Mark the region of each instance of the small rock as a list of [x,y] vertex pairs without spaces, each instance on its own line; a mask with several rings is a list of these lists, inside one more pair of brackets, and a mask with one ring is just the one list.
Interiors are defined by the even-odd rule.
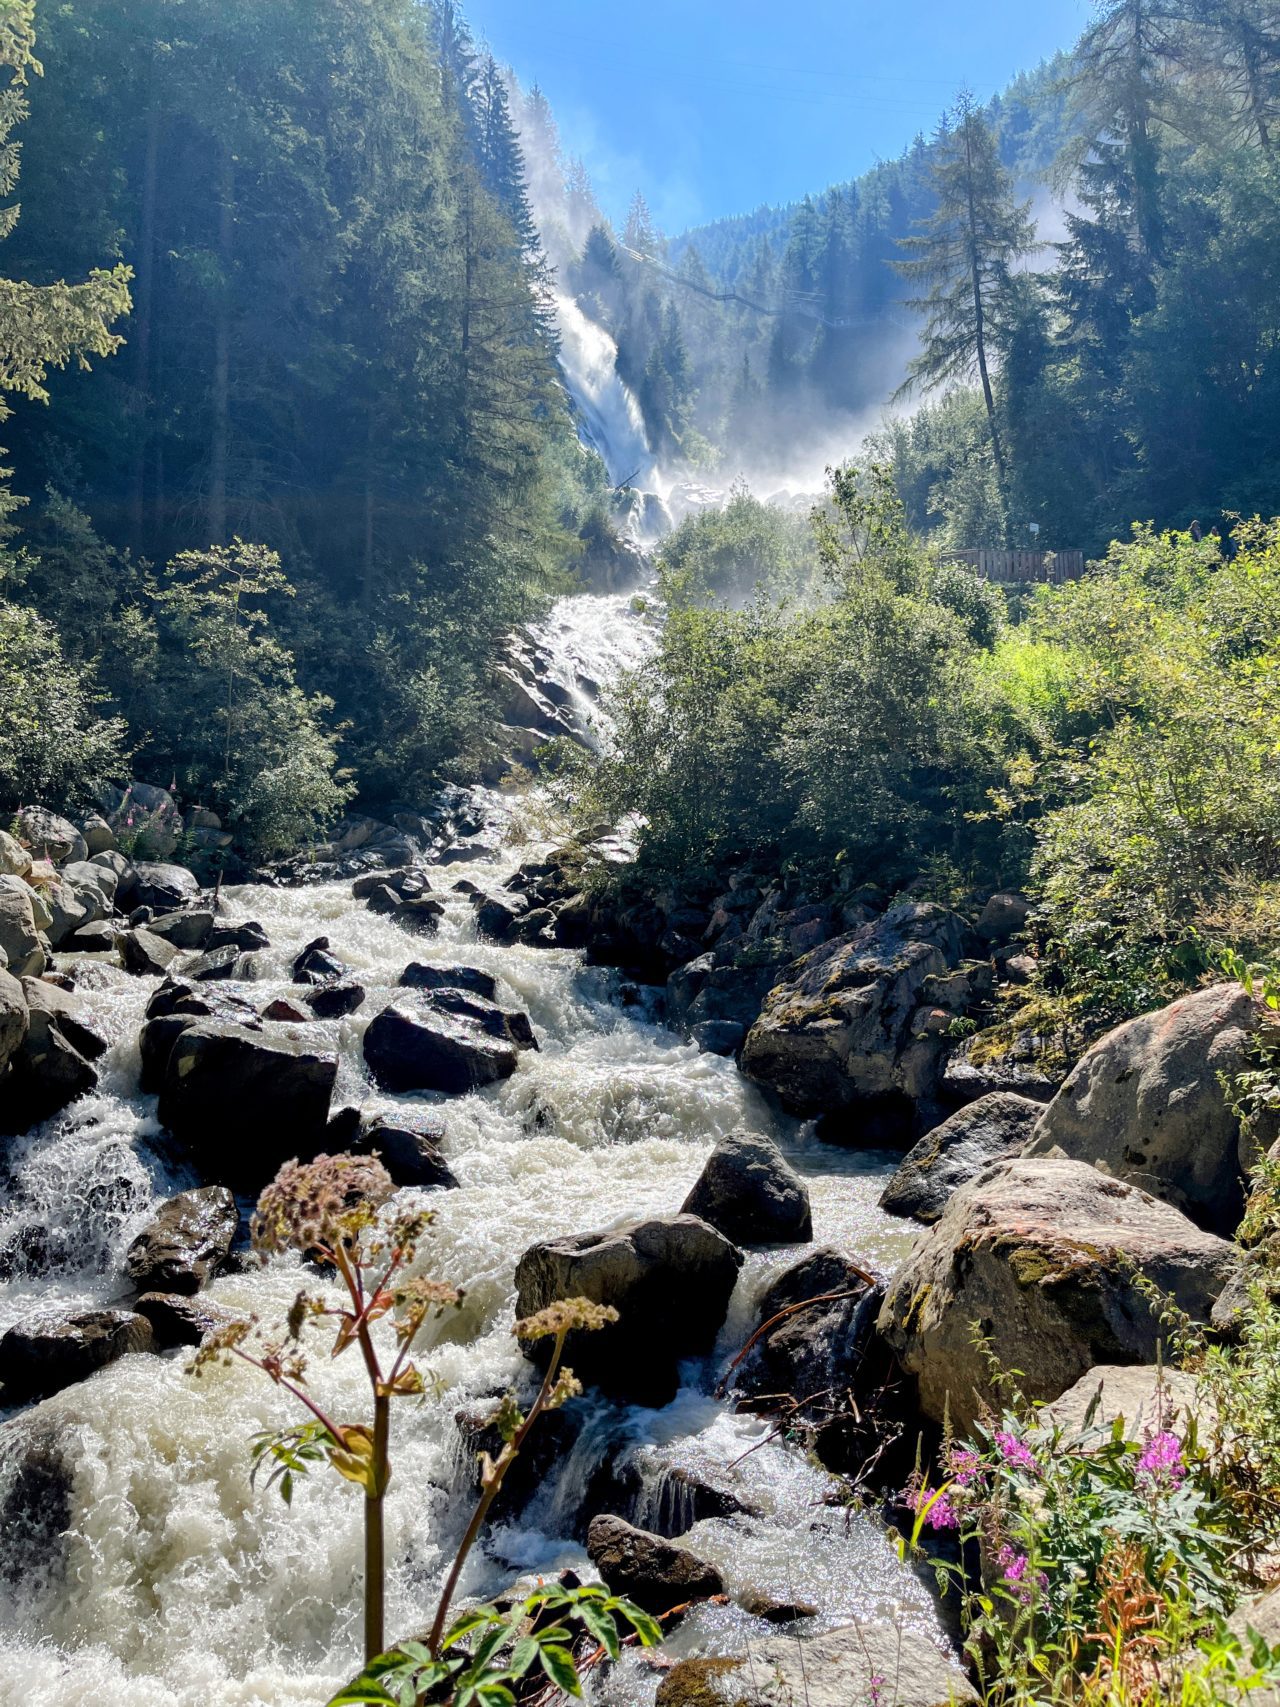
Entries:
[[340,980],[316,986],[307,992],[303,999],[316,1018],[326,1019],[343,1017],[357,1011],[365,1001],[366,992],[362,985],[349,980]]
[[123,963],[126,970],[137,975],[152,976],[163,974],[176,960],[180,951],[142,926],[120,934],[119,943]]
[[85,842],[90,858],[104,853],[117,851],[118,845],[114,831],[104,818],[96,814],[88,816],[81,824],[81,834]]
[[345,976],[351,969],[330,951],[330,942],[328,936],[321,936],[307,944],[295,959],[292,968],[293,982],[315,984]]
[[240,951],[231,944],[204,953],[182,964],[181,974],[183,978],[197,982],[210,982],[236,979],[241,958]]
[[398,981],[401,987],[430,990],[451,989],[467,991],[489,1001],[496,1000],[497,980],[493,975],[476,968],[457,965],[441,967],[414,962],[406,966]]
[[1032,905],[1026,896],[1010,891],[1003,891],[990,896],[976,925],[977,934],[988,942],[1005,942],[1025,929]]
[[237,923],[218,922],[213,925],[206,946],[210,951],[233,946],[242,953],[254,953],[269,949],[270,941],[262,925],[256,921],[244,921]]
[[133,1240],[125,1259],[126,1272],[138,1290],[195,1294],[218,1272],[228,1256],[238,1228],[239,1218],[233,1194],[224,1187],[215,1185],[184,1192],[166,1201],[148,1226]]
[[613,1593],[625,1596],[654,1615],[662,1615],[689,1602],[724,1594],[724,1583],[718,1571],[689,1550],[634,1526],[615,1516],[602,1514],[592,1519],[587,1533],[587,1554]]
[[459,1182],[440,1152],[439,1145],[444,1134],[442,1123],[429,1116],[407,1111],[376,1117],[363,1128],[350,1147],[357,1153],[372,1155],[381,1161],[396,1186],[429,1189],[455,1188]]
[[682,1213],[697,1216],[737,1244],[781,1244],[803,1242],[813,1237],[808,1189],[770,1139],[740,1131],[717,1144],[682,1207]]
[[214,916],[211,910],[195,908],[159,915],[150,922],[148,929],[178,949],[201,950],[207,946],[214,924]]
[[706,1020],[694,1025],[690,1034],[700,1051],[730,1058],[741,1047],[748,1029],[741,1021],[727,1020]]
[[768,1623],[779,1625],[794,1623],[818,1615],[820,1609],[812,1603],[793,1601],[780,1601],[766,1594],[750,1591],[738,1597],[738,1603],[745,1612]]
[[306,1022],[311,1016],[301,1008],[284,998],[276,998],[263,1009],[261,1018],[275,1022]]
[[6,1403],[58,1392],[125,1354],[152,1349],[153,1337],[150,1322],[130,1309],[108,1308],[59,1317],[38,1317],[11,1327],[0,1340],[0,1378]]

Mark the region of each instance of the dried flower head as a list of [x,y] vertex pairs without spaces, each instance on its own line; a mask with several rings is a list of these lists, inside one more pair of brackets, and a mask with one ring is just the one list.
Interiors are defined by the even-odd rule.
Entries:
[[596,1331],[617,1322],[620,1317],[616,1308],[579,1297],[557,1301],[531,1316],[517,1321],[512,1331],[521,1341],[533,1341],[549,1337],[557,1337],[572,1331]]
[[254,1249],[264,1255],[291,1250],[299,1251],[352,1249],[395,1189],[389,1175],[377,1159],[344,1155],[322,1155],[307,1164],[293,1160],[284,1164],[261,1196],[250,1226]]
[[463,1290],[422,1276],[399,1283],[393,1290],[393,1301],[398,1318],[397,1329],[414,1332],[430,1314],[443,1315],[446,1310],[459,1307],[464,1300]]
[[250,1317],[223,1324],[206,1335],[187,1366],[187,1373],[200,1377],[206,1367],[218,1364],[229,1367],[233,1355],[254,1330],[257,1325],[257,1317]]

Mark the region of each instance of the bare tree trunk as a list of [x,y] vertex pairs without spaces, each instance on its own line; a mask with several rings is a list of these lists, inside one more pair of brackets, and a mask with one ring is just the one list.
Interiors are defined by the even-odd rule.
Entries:
[[156,69],[152,63],[144,159],[142,204],[137,271],[137,317],[135,341],[135,404],[137,415],[137,440],[134,453],[132,481],[131,528],[135,553],[141,553],[145,537],[145,499],[148,438],[152,429],[150,418],[152,390],[152,348],[158,164],[161,122]]
[[217,289],[213,363],[212,429],[210,451],[208,530],[211,544],[225,544],[227,534],[227,496],[229,445],[231,281],[234,199],[234,165],[229,144],[221,144],[219,169],[218,248],[221,275]]
[[971,138],[965,125],[966,177],[970,241],[970,268],[975,320],[975,340],[978,366],[988,420],[994,460],[1002,495],[1005,483],[1006,470],[987,358],[985,317],[977,250],[977,224],[973,184],[973,168]]

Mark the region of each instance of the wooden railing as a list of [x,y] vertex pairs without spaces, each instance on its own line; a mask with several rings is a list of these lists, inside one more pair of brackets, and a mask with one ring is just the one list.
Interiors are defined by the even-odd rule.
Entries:
[[943,561],[961,563],[971,568],[983,578],[1002,583],[1044,583],[1059,584],[1082,577],[1085,571],[1085,555],[1082,550],[1040,551],[974,549],[949,552],[943,555]]

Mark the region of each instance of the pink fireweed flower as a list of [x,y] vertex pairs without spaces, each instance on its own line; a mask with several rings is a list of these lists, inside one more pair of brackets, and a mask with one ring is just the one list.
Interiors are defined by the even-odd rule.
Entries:
[[968,1449],[953,1449],[946,1455],[946,1463],[948,1478],[959,1487],[966,1488],[979,1476],[982,1468],[982,1462],[978,1453]]
[[1006,1464],[1035,1473],[1039,1470],[1035,1458],[1029,1447],[1013,1433],[1007,1430],[996,1432],[993,1438],[996,1446]]
[[1003,1543],[999,1550],[997,1561],[1006,1580],[1015,1583],[1020,1582],[1025,1575],[1028,1563],[1028,1555],[1017,1552],[1009,1543]]
[[1187,1472],[1182,1455],[1182,1444],[1177,1436],[1167,1431],[1162,1431],[1149,1438],[1137,1462],[1136,1479],[1156,1486],[1177,1487],[1183,1480]]
[[883,1674],[873,1673],[869,1680],[870,1697],[871,1707],[881,1707],[882,1691],[886,1680]]
[[960,1519],[948,1492],[938,1492],[926,1486],[904,1489],[900,1497],[905,1505],[916,1515],[926,1514],[924,1520],[926,1528],[938,1531],[960,1528]]

